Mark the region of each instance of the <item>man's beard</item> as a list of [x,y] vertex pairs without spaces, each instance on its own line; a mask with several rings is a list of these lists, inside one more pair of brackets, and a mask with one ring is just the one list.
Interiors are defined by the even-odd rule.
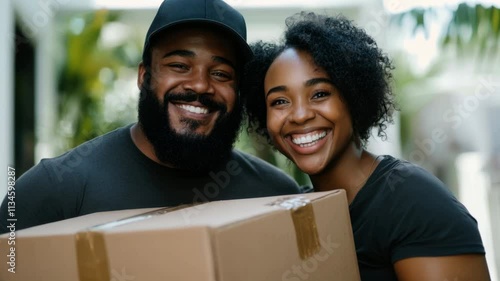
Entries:
[[[230,158],[234,143],[239,132],[242,119],[242,110],[238,96],[233,111],[227,114],[227,105],[215,102],[210,94],[200,95],[194,92],[176,93],[169,92],[165,93],[163,103],[158,100],[147,79],[142,86],[138,109],[138,118],[143,131],[153,146],[157,158],[163,163],[179,169],[201,172],[206,172],[220,168]],[[199,125],[198,121],[190,119],[184,119],[180,122],[187,125],[193,133],[178,133],[171,127],[167,104],[171,101],[180,101],[189,102],[197,100],[212,110],[217,109],[219,114],[210,133],[203,135],[194,132]]]

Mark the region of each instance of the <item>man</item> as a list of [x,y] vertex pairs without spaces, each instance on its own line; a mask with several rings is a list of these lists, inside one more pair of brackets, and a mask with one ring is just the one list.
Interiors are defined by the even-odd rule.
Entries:
[[15,188],[15,213],[9,213],[7,197],[0,208],[0,232],[12,231],[7,224],[7,218],[17,218],[15,230],[101,211],[138,208],[170,206],[208,201],[299,193],[298,186],[289,176],[261,160],[233,149],[233,144],[237,136],[242,118],[242,99],[238,92],[238,84],[244,63],[253,56],[246,42],[246,24],[241,14],[221,0],[165,0],[161,5],[147,33],[144,47],[143,60],[139,66],[138,85],[140,89],[139,122],[116,130],[87,142],[56,158],[43,160],[18,179]]

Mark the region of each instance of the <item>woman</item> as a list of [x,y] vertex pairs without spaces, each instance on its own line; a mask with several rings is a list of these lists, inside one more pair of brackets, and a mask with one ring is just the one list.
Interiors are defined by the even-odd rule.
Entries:
[[323,191],[342,188],[347,193],[356,248],[362,280],[490,280],[483,246],[476,222],[463,205],[457,201],[442,182],[420,167],[387,155],[376,156],[365,149],[372,128],[378,128],[378,136],[385,137],[386,124],[392,121],[392,113],[395,109],[394,98],[390,85],[392,65],[371,37],[343,17],[329,17],[303,13],[289,19],[282,44],[257,43],[252,46],[256,57],[247,67],[242,88],[243,96],[247,96],[247,109],[251,126],[259,133],[267,137],[276,148],[309,175],[315,191]]

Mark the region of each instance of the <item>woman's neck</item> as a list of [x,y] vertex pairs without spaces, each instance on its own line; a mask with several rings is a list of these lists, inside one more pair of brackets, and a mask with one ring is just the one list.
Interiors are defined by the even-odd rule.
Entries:
[[354,143],[338,158],[333,160],[321,174],[311,175],[310,177],[315,191],[324,191],[338,189],[345,189],[349,204],[352,202],[359,191],[366,182],[378,163],[376,157],[372,154],[361,148],[358,148]]

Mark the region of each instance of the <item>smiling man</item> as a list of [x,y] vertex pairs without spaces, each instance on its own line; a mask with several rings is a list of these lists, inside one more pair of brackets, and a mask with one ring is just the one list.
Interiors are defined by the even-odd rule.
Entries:
[[[89,141],[56,158],[44,159],[16,181],[16,230],[42,224],[101,211],[154,207],[173,206],[203,201],[233,199],[298,193],[299,189],[295,181],[278,169],[255,157],[234,149],[233,144],[237,137],[242,119],[242,99],[238,91],[242,67],[253,55],[246,41],[246,24],[241,14],[221,0],[165,0],[161,5],[146,35],[143,58],[138,70],[138,84],[140,91],[138,122],[116,130]],[[12,231],[6,223],[9,213],[7,197],[0,208],[0,232]]]
[[209,25],[201,27],[191,23],[178,27],[174,30],[161,31],[155,38],[150,51],[151,61],[147,57],[139,67],[139,84],[142,99],[139,104],[139,124],[132,127],[132,137],[141,151],[156,162],[172,167],[194,170],[211,170],[229,159],[242,117],[239,97],[237,93],[238,73],[242,63],[242,59],[235,50],[237,45],[234,39],[228,42],[225,38],[232,38],[227,31],[218,27]]

